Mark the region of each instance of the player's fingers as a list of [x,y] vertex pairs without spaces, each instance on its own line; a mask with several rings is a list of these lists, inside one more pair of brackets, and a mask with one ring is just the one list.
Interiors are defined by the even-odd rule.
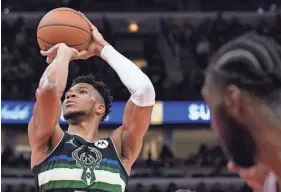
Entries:
[[93,25],[91,25],[92,32],[98,32],[97,26],[96,28],[94,25]]
[[47,58],[47,62],[48,64],[52,63],[55,58],[51,56],[48,56]]
[[75,56],[74,55],[73,60],[78,59],[87,59],[88,53],[86,50],[84,50],[80,52],[77,52]]
[[49,56],[48,56],[46,60],[47,63],[50,64],[51,60]]
[[47,51],[45,51],[41,50],[40,53],[42,56],[47,56]]
[[78,57],[83,58],[81,59],[86,59],[88,52],[85,50],[82,51],[77,53]]
[[92,29],[92,39],[93,41],[97,40],[98,41],[102,41],[103,39],[103,37],[96,27],[93,26]]
[[60,45],[61,44],[58,44],[54,46],[49,49],[50,50],[44,51],[42,49],[40,53],[42,54],[40,55],[47,56],[55,52],[56,52]]
[[41,50],[40,52],[42,56],[46,56],[50,55],[53,51],[53,49],[50,49],[46,51]]

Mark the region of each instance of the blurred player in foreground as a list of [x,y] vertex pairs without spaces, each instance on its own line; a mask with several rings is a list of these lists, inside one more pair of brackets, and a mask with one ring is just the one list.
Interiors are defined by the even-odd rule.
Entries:
[[238,173],[241,178],[245,180],[250,187],[255,190],[260,190],[264,184],[267,178],[269,179],[269,173],[270,169],[266,166],[262,164],[258,164],[252,167],[248,168],[239,167],[232,162],[229,162],[227,166],[229,171],[232,172]]
[[[150,124],[152,109],[155,102],[155,93],[153,85],[147,76],[133,63],[118,52],[110,45],[105,41],[95,26],[92,25],[92,36],[93,40],[88,50],[78,53],[77,50],[68,47],[64,44],[60,44],[56,45],[47,51],[41,51],[42,56],[47,56],[47,62],[49,65],[42,76],[36,94],[36,101],[33,116],[29,124],[28,133],[32,151],[31,160],[31,167],[36,179],[37,191],[44,192],[44,191],[51,192],[98,191],[109,192],[124,191],[129,177],[132,165],[137,158],[141,150],[143,138]],[[130,98],[126,105],[123,117],[123,124],[112,132],[110,137],[99,140],[97,138],[99,125],[105,118],[109,114],[112,100],[109,91],[103,83],[95,81],[94,76],[80,76],[74,80],[71,88],[66,92],[63,104],[61,104],[61,97],[66,87],[69,64],[70,61],[76,59],[86,59],[93,56],[101,56],[116,72],[131,94]],[[61,112],[61,108],[63,108],[64,117],[69,124],[67,132],[62,131],[59,125],[59,121]]]
[[240,37],[221,47],[209,65],[206,72],[204,85],[202,91],[202,95],[209,106],[212,114],[212,128],[217,136],[221,145],[228,156],[233,162],[236,165],[243,168],[249,168],[261,163],[269,167],[270,171],[269,178],[264,182],[264,191],[280,191],[280,186],[278,181],[281,177],[281,78],[281,49],[279,45],[271,39],[250,33]]

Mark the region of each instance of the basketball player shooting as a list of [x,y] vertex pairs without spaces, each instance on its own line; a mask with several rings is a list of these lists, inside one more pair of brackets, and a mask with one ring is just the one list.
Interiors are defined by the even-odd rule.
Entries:
[[281,191],[279,182],[281,178],[281,124],[280,120],[281,114],[280,108],[281,100],[281,47],[270,38],[264,37],[251,33],[240,37],[223,46],[214,57],[208,67],[205,76],[205,80],[202,92],[203,97],[208,104],[212,114],[212,128],[217,136],[221,145],[225,152],[231,160],[230,166],[232,170],[239,172],[246,169],[262,164],[271,171],[264,184],[264,192]]
[[[155,102],[155,90],[149,78],[133,63],[118,52],[110,45],[105,41],[95,26],[92,25],[92,36],[93,40],[87,51],[80,52],[63,44],[56,45],[47,51],[41,51],[42,56],[47,56],[47,62],[49,64],[41,78],[36,94],[36,101],[33,116],[29,124],[28,133],[32,151],[31,160],[31,167],[36,179],[37,191],[44,192],[80,191],[81,192],[97,191],[112,192],[124,191],[130,174],[132,164],[135,162],[141,150],[143,138],[150,124],[152,109]],[[74,79],[72,86],[65,94],[65,98],[62,104],[60,100],[66,87],[68,73],[69,61],[76,59],[86,59],[93,56],[101,56],[116,72],[131,94],[131,96],[125,107],[123,119],[123,124],[112,132],[110,137],[101,140],[97,140],[98,129],[100,124],[110,112],[112,98],[104,83],[96,81],[93,76],[81,76]],[[58,124],[62,107],[64,117],[69,124],[67,132],[63,132]]]

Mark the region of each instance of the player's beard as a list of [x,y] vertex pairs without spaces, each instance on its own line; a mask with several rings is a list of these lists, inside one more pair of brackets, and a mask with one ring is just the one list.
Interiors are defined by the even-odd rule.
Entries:
[[86,115],[87,114],[86,111],[70,111],[72,112],[67,112],[63,114],[64,118],[66,121],[79,119],[80,118]]
[[227,111],[224,105],[218,106],[217,112],[218,118],[220,122],[221,127],[219,127],[220,137],[223,146],[222,146],[227,156],[239,166],[247,168],[255,165],[255,159],[257,151],[256,143],[250,133],[248,127],[244,125],[237,120],[230,114]]

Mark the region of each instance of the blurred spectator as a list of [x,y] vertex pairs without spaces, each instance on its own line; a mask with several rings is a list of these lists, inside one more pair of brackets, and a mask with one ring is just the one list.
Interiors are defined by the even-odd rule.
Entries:
[[135,190],[136,191],[141,192],[145,192],[145,189],[143,185],[139,183],[139,184],[136,185]]
[[200,183],[196,186],[195,191],[198,192],[207,192],[207,191],[206,187],[204,183]]
[[14,149],[10,146],[6,146],[3,151],[1,155],[2,164],[8,164],[8,162],[12,162],[14,159],[15,154],[14,153]]
[[152,185],[149,191],[150,192],[161,192],[157,185],[153,184],[155,185]]
[[253,190],[254,189],[250,188],[246,183],[243,188],[242,187],[241,192],[253,192]]
[[169,166],[169,163],[173,162],[171,161],[173,158],[173,154],[167,145],[164,145],[162,148],[162,149],[159,156],[160,157],[160,161],[165,164],[162,166]]
[[225,190],[225,191],[230,192],[235,192],[238,190],[236,188],[238,187],[234,185],[229,185]]
[[147,167],[151,168],[153,165],[152,155],[150,151],[149,153],[148,156],[148,160],[147,158],[146,163]]
[[27,185],[25,184],[20,184],[18,187],[17,191],[25,192],[29,192],[29,189]]
[[11,185],[6,185],[4,188],[3,192],[16,192],[16,190],[14,190],[15,187]]
[[178,188],[176,184],[174,183],[170,183],[168,186],[168,187],[165,192],[176,192],[174,191],[178,190]]
[[215,184],[212,188],[210,192],[224,192],[224,191],[219,183],[218,183],[216,184]]
[[168,159],[172,159],[173,157],[173,155],[171,151],[167,145],[164,145],[162,148],[160,155],[160,159],[164,160]]

